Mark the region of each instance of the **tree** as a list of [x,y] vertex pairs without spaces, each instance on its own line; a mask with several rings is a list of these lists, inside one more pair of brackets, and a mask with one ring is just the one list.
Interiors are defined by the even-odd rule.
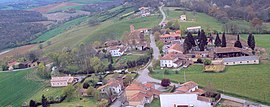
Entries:
[[33,51],[29,53],[28,56],[28,60],[32,61],[33,62],[37,60],[38,60],[36,53],[36,52]]
[[170,79],[162,79],[161,84],[161,86],[166,87],[167,87],[171,84]]
[[47,41],[47,46],[50,46],[51,45],[51,41]]
[[107,107],[109,103],[107,99],[100,99],[102,100],[97,103],[97,107]]
[[132,76],[131,75],[127,75],[123,82],[126,87],[132,80]]
[[43,44],[39,44],[39,49],[43,49]]
[[188,41],[190,42],[192,46],[196,46],[196,44],[194,38],[190,32],[188,32],[187,37]]
[[222,47],[226,47],[226,39],[225,32],[223,32],[221,45]]
[[42,96],[42,101],[41,99],[42,107],[48,107],[49,105],[49,104],[46,97],[43,95]]
[[87,90],[87,95],[91,96],[95,96],[95,93],[96,91],[94,87],[90,86]]
[[184,52],[184,53],[188,53],[188,52],[192,47],[192,45],[188,39],[185,39],[183,44]]
[[98,73],[100,70],[101,66],[101,62],[99,58],[95,56],[95,57],[90,58],[90,66],[94,69],[95,73]]
[[242,48],[242,45],[240,41],[240,37],[238,33],[237,38],[237,40],[234,45],[234,47]]
[[160,40],[160,34],[161,36],[160,32],[156,31],[154,34],[155,39],[156,41]]
[[250,33],[248,37],[247,44],[248,42],[249,49],[250,47],[253,51],[255,48],[255,42],[254,35]]
[[215,44],[214,42],[215,46],[216,47],[220,47],[221,45],[221,41],[219,37],[219,36],[218,32],[217,35],[215,39]]
[[199,41],[199,45],[200,51],[204,51],[205,47],[207,44],[207,38],[203,29],[200,33]]
[[29,105],[29,107],[37,107],[37,105],[35,101],[34,100],[30,100]]
[[69,85],[65,87],[64,88],[62,92],[62,96],[66,96],[66,101],[68,101],[68,102],[72,100],[73,96],[74,93],[76,89],[71,85]]
[[97,48],[101,46],[101,43],[98,41],[94,41],[93,46],[95,48]]
[[90,85],[87,83],[83,83],[83,87],[84,89],[88,89]]
[[46,71],[46,67],[44,63],[39,63],[37,69],[37,74],[42,78],[46,79],[50,78],[50,72],[48,72]]

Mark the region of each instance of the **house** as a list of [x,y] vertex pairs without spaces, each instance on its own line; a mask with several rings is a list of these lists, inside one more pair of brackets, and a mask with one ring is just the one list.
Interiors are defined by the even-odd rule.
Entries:
[[51,77],[50,84],[51,82],[51,87],[59,87],[68,86],[66,85],[70,84],[74,82],[74,77],[73,77],[70,75],[66,76],[60,77]]
[[199,94],[199,95],[204,93],[204,90],[200,89],[199,90],[198,84],[192,81],[187,81],[189,82],[186,82],[180,85],[180,87],[175,90],[175,93],[181,94],[186,93],[187,94],[188,93]]
[[181,66],[182,65],[186,64],[187,63],[189,59],[188,56],[185,55],[180,53],[174,54],[176,53],[170,53],[168,54],[167,54],[162,57],[161,56],[160,63],[160,67],[176,68]]
[[139,10],[139,15],[141,15],[141,17],[144,17],[152,15],[151,14],[151,8],[149,7],[141,7],[137,10]]
[[202,101],[198,99],[198,95],[196,94],[161,94],[160,97],[160,103],[161,107],[213,107],[212,103],[210,102],[208,102]]
[[259,62],[259,57],[257,56],[242,56],[238,57],[226,58],[223,58],[224,62],[224,65],[234,65],[249,64],[259,64],[260,60]]
[[112,46],[114,47],[109,47],[109,49],[108,49],[111,55],[114,57],[122,56],[123,55],[126,50],[127,52],[127,48],[126,47],[122,47]]
[[105,48],[106,47],[118,46],[121,45],[121,41],[117,40],[108,40],[110,41],[106,41],[104,44]]
[[9,61],[7,65],[8,66],[8,70],[12,70],[16,68],[16,65],[17,67],[20,63],[14,60],[15,61]]
[[125,43],[128,44],[131,49],[141,50],[145,50],[145,49],[149,48],[149,45],[145,39],[145,34],[149,33],[148,29],[147,28],[143,28],[135,30],[135,29],[134,25],[130,25],[130,32],[127,38],[127,40],[125,40]]
[[100,97],[102,98],[109,99],[107,100],[111,103],[116,100],[116,99],[123,91],[124,87],[123,83],[123,79],[121,78],[119,78],[115,79],[114,78],[110,79],[105,85],[99,87],[97,90],[99,90],[100,94]]
[[148,83],[144,84],[135,82],[126,87],[125,92],[127,99],[129,107],[130,106],[142,106],[142,107],[146,104],[147,104],[151,103],[154,98],[158,98],[161,93],[161,92],[157,91],[159,90],[154,89],[152,85],[146,84]]
[[184,54],[183,53],[184,50],[182,45],[177,43],[173,44],[172,45],[169,49],[168,47],[168,53],[180,54]]
[[160,40],[165,44],[171,43],[172,42],[176,40],[179,40],[181,37],[181,31],[179,30],[175,32],[170,32],[170,34],[165,34],[160,36]]
[[189,32],[198,33],[196,32],[201,31],[202,27],[201,26],[197,26],[195,27],[188,27],[187,30]]
[[180,17],[180,21],[187,21],[187,19],[186,15],[181,15]]
[[161,107],[212,107],[216,105],[221,100],[221,96],[219,93],[206,91],[203,90],[198,87],[198,84],[192,81],[188,81],[188,82],[181,84],[179,88],[176,89],[174,93],[166,94],[162,94],[160,95],[160,99]]
[[236,47],[217,47],[215,48],[214,49],[214,53],[216,58],[223,58],[236,57],[245,56],[249,56],[253,53],[249,52],[249,50]]

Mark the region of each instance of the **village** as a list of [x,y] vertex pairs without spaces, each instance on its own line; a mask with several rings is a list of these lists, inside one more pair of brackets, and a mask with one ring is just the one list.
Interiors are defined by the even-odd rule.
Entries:
[[[242,41],[239,34],[229,34],[218,32],[205,32],[205,29],[200,26],[189,27],[185,30],[179,30],[180,25],[174,25],[173,22],[163,22],[156,28],[137,28],[134,24],[130,24],[128,34],[124,35],[123,40],[109,40],[102,43],[93,43],[92,49],[82,48],[89,52],[91,51],[91,55],[86,55],[77,62],[73,60],[72,64],[83,63],[84,59],[90,58],[89,62],[79,68],[74,68],[74,66],[66,66],[67,62],[60,63],[50,57],[37,58],[34,54],[28,59],[17,60],[13,59],[8,61],[2,69],[7,72],[11,72],[22,69],[36,69],[40,71],[51,72],[40,74],[49,78],[51,88],[63,88],[65,94],[54,100],[47,100],[46,96],[42,96],[42,102],[31,100],[30,103],[34,107],[43,104],[43,100],[47,104],[59,103],[72,97],[71,93],[77,92],[80,97],[89,97],[97,100],[98,107],[148,107],[152,102],[156,101],[160,102],[160,107],[215,107],[220,105],[235,106],[230,103],[225,104],[219,103],[222,100],[230,101],[244,107],[249,107],[255,104],[251,102],[238,102],[239,100],[226,99],[226,96],[209,86],[203,86],[193,81],[178,82],[172,81],[168,77],[161,80],[157,80],[151,77],[149,73],[158,70],[174,70],[178,72],[191,66],[198,65],[204,66],[201,72],[208,73],[220,73],[224,72],[227,66],[250,64],[260,64],[260,58],[258,50],[255,49],[255,44],[254,35],[250,33],[247,41]],[[146,17],[151,16],[152,11],[151,7],[141,7],[136,15],[139,17]],[[187,21],[187,16],[180,13],[178,21]],[[75,72],[79,69],[90,69],[93,71],[79,72]],[[60,56],[65,55],[64,59],[68,59],[70,54],[60,54]],[[65,53],[72,53],[73,50],[66,49]],[[84,52],[80,55],[84,56]],[[95,53],[93,57],[92,53]]]

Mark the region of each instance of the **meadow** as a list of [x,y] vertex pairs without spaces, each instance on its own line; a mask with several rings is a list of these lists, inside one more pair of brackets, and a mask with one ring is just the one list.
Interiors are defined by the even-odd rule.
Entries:
[[[216,31],[220,32],[223,31],[222,28],[222,23],[221,23],[216,19],[215,18],[208,15],[204,13],[201,13],[195,12],[195,14],[191,11],[185,11],[187,17],[187,21],[185,22],[180,22],[180,29],[182,30],[186,30],[187,27],[201,26],[202,28],[206,30],[206,32],[212,31]],[[180,16],[184,14],[184,11],[176,10],[175,9],[177,8],[168,7],[164,7],[164,12],[166,13],[167,19],[166,19],[167,21],[174,20],[179,20]]]
[[66,22],[63,24],[59,26],[44,33],[40,35],[38,35],[40,36],[32,41],[32,42],[36,42],[45,41],[53,37],[66,31],[67,30],[72,28],[72,27],[80,24],[88,18],[89,17],[85,16],[83,17],[77,18],[70,21]]
[[25,70],[16,72],[6,72],[0,73],[0,93],[1,91],[0,100],[0,105],[2,106],[6,106],[11,105],[15,107],[19,107],[20,106],[26,101],[28,105],[28,101],[26,100],[30,98],[34,95],[41,89],[43,88],[44,84],[43,82],[40,82],[32,80],[27,79],[27,75],[34,71],[31,69],[27,69],[29,70]]

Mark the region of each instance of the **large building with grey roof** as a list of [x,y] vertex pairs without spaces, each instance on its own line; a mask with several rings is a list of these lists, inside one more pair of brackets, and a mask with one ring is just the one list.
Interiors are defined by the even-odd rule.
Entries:
[[259,64],[259,57],[257,56],[242,56],[240,57],[235,57],[227,58],[223,58],[225,66],[226,65],[234,65],[249,64]]

